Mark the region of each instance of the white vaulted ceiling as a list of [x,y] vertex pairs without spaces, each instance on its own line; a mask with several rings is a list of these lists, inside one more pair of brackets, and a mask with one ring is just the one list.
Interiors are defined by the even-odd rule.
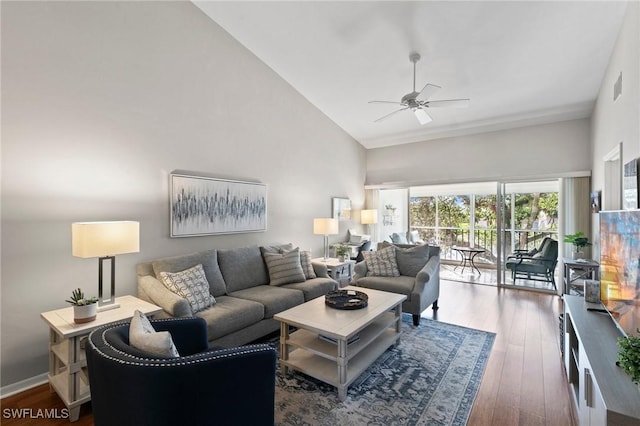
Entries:
[[[270,67],[333,121],[367,148],[394,145],[468,133],[473,133],[590,116],[626,9],[626,2],[606,1],[502,1],[395,1],[391,2],[365,1],[346,2],[338,1],[241,1],[237,2],[193,1],[197,6]],[[417,64],[417,91],[428,82],[443,87],[430,99],[471,98],[470,106],[465,109],[428,109],[434,121],[422,127],[408,110],[379,123],[373,121],[397,108],[393,105],[369,104],[370,100],[398,100],[412,89],[412,66],[408,55],[415,51],[423,57]]]

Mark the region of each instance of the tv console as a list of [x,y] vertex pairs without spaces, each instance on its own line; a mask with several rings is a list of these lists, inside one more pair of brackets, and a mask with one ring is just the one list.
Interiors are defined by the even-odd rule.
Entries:
[[619,426],[640,424],[640,390],[616,364],[618,348],[617,339],[622,336],[608,313],[586,308],[594,308],[594,304],[586,304],[583,297],[564,295],[564,364],[575,409],[578,415],[578,425],[614,425]]

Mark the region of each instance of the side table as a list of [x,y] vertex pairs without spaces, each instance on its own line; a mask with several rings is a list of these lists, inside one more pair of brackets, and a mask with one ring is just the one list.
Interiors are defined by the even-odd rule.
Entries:
[[353,268],[356,262],[353,260],[349,260],[341,261],[337,258],[328,258],[326,261],[322,258],[315,258],[310,261],[313,263],[325,265],[327,267],[330,277],[337,281],[342,288],[344,281],[344,285],[348,285],[353,279]]
[[600,266],[597,261],[589,259],[576,259],[576,260],[565,258],[563,259],[564,269],[564,285],[563,294],[569,294],[571,287],[580,287],[584,288],[584,280],[586,279],[599,280],[599,270]]
[[41,313],[41,318],[50,326],[49,355],[49,372],[48,377],[51,391],[57,393],[69,410],[70,421],[78,421],[81,404],[90,400],[90,396],[86,357],[84,349],[84,344],[89,333],[99,327],[111,323],[131,319],[136,309],[148,315],[152,315],[161,312],[162,308],[129,295],[116,298],[116,303],[120,304],[119,308],[97,313],[96,320],[87,323],[79,324],[74,323],[73,316],[73,307],[69,307]]

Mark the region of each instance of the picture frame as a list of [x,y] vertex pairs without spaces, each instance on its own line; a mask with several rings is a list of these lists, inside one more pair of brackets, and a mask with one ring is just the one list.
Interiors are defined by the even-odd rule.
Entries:
[[594,213],[599,213],[601,208],[601,191],[594,191],[590,193],[590,198],[591,212]]
[[340,221],[350,220],[351,216],[351,202],[349,198],[345,198],[333,197],[332,200],[332,218],[337,219]]
[[623,210],[629,210],[638,209],[640,206],[638,192],[639,185],[638,180],[638,165],[639,159],[637,158],[624,164],[623,173]]
[[188,237],[238,233],[265,232],[267,228],[267,185],[263,183],[232,180],[210,177],[170,173],[170,237]]

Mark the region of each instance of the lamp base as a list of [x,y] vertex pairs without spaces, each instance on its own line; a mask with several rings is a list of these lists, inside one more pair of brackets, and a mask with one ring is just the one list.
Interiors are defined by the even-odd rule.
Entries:
[[99,306],[98,305],[97,312],[102,312],[120,308],[120,304],[116,303],[113,303],[105,305]]

